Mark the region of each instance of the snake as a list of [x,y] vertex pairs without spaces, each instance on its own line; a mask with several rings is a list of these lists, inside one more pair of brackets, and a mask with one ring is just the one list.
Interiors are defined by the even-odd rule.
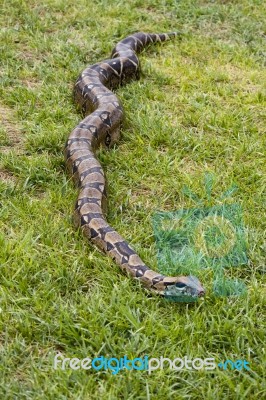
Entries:
[[137,54],[147,46],[153,43],[162,42],[175,38],[179,33],[175,32],[154,34],[150,33],[138,32],[128,36],[117,43],[112,52],[111,57],[87,67],[79,76],[74,86],[74,100],[84,117],[73,130],[66,141],[64,152],[66,167],[78,190],[78,197],[76,201],[73,218],[75,226],[80,228],[89,241],[106,254],[129,276],[134,278],[141,282],[145,288],[152,292],[168,298],[185,299],[197,299],[206,293],[198,278],[192,275],[175,277],[167,276],[153,270],[145,264],[133,248],[107,221],[107,195],[105,175],[102,167],[97,157],[97,150],[100,146],[108,150],[119,141],[123,110],[121,103],[114,93],[115,89],[131,81],[140,79],[140,64]]

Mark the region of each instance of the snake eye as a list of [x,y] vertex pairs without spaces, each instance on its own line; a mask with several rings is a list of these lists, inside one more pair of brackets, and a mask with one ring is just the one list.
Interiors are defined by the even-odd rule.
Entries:
[[186,284],[180,282],[176,282],[178,283],[175,283],[175,286],[179,288],[183,288],[186,287]]
[[105,138],[105,144],[108,148],[110,146],[111,140],[111,136],[108,132]]

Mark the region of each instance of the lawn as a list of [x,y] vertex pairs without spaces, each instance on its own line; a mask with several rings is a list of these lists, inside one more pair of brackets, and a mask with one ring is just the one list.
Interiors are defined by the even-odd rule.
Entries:
[[[266,11],[265,2],[258,0],[227,1],[159,0],[108,1],[30,0],[2,0],[1,31],[0,167],[0,266],[0,399],[7,399],[207,399],[266,399],[265,294],[266,219],[265,104],[265,25]],[[63,149],[67,136],[81,118],[73,103],[72,90],[76,77],[86,66],[107,58],[118,41],[135,31],[166,32],[174,30],[183,31],[182,39],[151,47],[140,55],[142,70],[141,79],[116,90],[126,112],[120,144],[109,152],[100,151],[98,156],[107,175],[109,198],[108,221],[130,242],[148,265],[158,270],[152,220],[155,211],[173,211],[198,207],[197,198],[204,207],[236,203],[242,208],[247,245],[247,263],[238,268],[230,267],[224,272],[227,278],[239,278],[247,287],[247,296],[216,296],[213,290],[214,271],[211,267],[197,272],[208,292],[204,299],[192,304],[170,302],[149,294],[136,282],[126,277],[110,259],[91,245],[73,225],[72,214],[77,192],[65,170]],[[251,369],[177,370],[166,368],[153,371],[122,370],[115,374],[108,370],[54,369],[54,356],[59,353],[67,358],[124,357],[131,359],[138,357],[194,358],[214,358],[216,362],[246,360]],[[207,175],[215,178],[210,196],[203,182]],[[221,201],[221,196],[234,184],[238,189],[227,199]]]

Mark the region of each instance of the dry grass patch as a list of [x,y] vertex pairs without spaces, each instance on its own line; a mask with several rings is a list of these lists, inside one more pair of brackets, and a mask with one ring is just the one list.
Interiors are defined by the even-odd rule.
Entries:
[[[10,146],[14,147],[17,149],[21,149],[23,146],[23,138],[22,133],[17,121],[14,118],[14,116],[12,110],[6,106],[0,104],[0,112],[1,124],[6,132],[8,141],[10,142]],[[9,149],[8,147],[4,147],[0,149],[2,152]]]

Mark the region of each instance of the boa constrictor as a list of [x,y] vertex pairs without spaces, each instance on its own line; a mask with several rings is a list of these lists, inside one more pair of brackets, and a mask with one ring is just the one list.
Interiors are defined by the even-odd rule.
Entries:
[[121,269],[140,281],[149,289],[165,296],[195,298],[204,295],[204,290],[197,278],[193,276],[168,277],[152,270],[143,262],[131,246],[109,225],[104,216],[106,211],[106,193],[104,173],[100,164],[95,155],[96,149],[101,145],[108,148],[118,141],[120,134],[120,124],[123,114],[122,106],[112,90],[130,80],[139,78],[140,68],[139,61],[136,53],[143,49],[147,44],[165,41],[177,35],[175,32],[166,34],[158,34],[136,33],[129,36],[118,43],[112,52],[111,58],[95,64],[85,69],[77,79],[74,89],[74,99],[81,109],[85,117],[72,131],[65,146],[65,153],[66,165],[79,189],[79,193],[75,208],[74,217],[76,225],[81,226],[84,233],[97,247],[109,255],[119,265]]

